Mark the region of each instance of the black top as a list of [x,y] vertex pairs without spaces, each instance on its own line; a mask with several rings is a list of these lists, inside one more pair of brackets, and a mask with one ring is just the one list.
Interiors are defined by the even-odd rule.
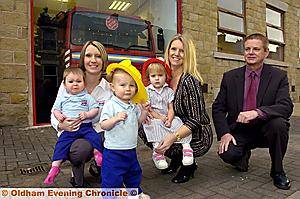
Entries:
[[[204,98],[200,81],[196,79],[196,78],[189,74],[183,74],[180,78],[175,94],[174,101],[174,107],[175,115],[179,117],[183,122],[192,132],[192,137],[191,146],[194,152],[194,156],[197,157],[204,155],[211,147],[213,137],[212,132],[210,125],[202,125],[205,124],[210,124],[210,120],[208,115],[205,109],[205,105]],[[170,149],[166,151],[165,155],[172,158],[172,156],[177,155],[182,155],[182,144],[173,144]],[[141,127],[140,130],[139,135],[147,144],[146,137]]]

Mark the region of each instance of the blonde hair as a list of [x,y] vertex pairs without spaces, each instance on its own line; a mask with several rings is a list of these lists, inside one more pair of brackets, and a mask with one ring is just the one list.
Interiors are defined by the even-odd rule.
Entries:
[[183,45],[184,54],[183,63],[183,72],[186,73],[193,75],[196,78],[203,84],[204,83],[203,79],[200,74],[200,73],[197,69],[196,49],[194,44],[191,38],[184,34],[176,34],[171,40],[168,44],[165,53],[165,59],[167,64],[170,65],[169,58],[169,51],[172,43],[177,40],[181,41]]
[[110,83],[112,83],[115,75],[127,73],[123,70],[121,69],[114,69],[116,70],[109,72],[111,73],[106,75],[106,80]]
[[84,65],[84,60],[87,47],[91,45],[95,47],[99,50],[100,54],[103,64],[101,72],[103,73],[105,72],[107,67],[108,55],[105,49],[105,48],[100,42],[96,41],[90,41],[86,42],[82,49],[80,55],[80,59],[79,66],[85,73],[86,69]]
[[[113,71],[111,71],[111,73],[107,75],[106,76],[106,80],[111,84],[113,84],[114,80],[114,77],[120,75],[118,76],[122,75],[127,74],[133,79],[133,78],[129,73],[122,69],[118,68]],[[138,87],[135,81],[134,80],[136,88],[136,94],[138,91]]]
[[146,75],[149,80],[150,71],[153,72],[160,72],[162,71],[166,76],[167,78],[167,73],[165,68],[162,64],[158,63],[153,63],[149,64],[149,65],[146,71]]
[[83,81],[85,81],[85,74],[81,68],[75,67],[69,67],[65,69],[63,73],[63,81],[65,84],[66,78],[67,76],[72,73],[73,74],[80,76],[84,77],[83,78]]

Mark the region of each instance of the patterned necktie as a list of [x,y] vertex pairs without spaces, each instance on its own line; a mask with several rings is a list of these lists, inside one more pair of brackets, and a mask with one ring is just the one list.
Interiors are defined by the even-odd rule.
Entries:
[[255,72],[253,71],[252,71],[249,76],[250,80],[249,87],[246,99],[246,111],[252,110],[256,108],[256,92],[255,77],[257,76]]

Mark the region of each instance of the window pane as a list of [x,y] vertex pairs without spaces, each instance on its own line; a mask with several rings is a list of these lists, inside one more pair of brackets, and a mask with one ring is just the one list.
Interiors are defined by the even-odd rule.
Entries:
[[131,49],[145,51],[150,51],[152,43],[150,40],[150,36],[149,34],[147,25],[144,20],[133,18],[127,18],[120,16],[114,20],[118,20],[118,25],[116,29],[111,29],[106,25],[106,21],[111,15],[101,13],[83,12],[73,14],[72,22],[71,39],[72,44],[81,46],[85,44],[88,40],[96,40],[102,43],[106,47],[112,47],[116,49]]
[[275,44],[271,44],[270,42],[269,46],[269,50],[270,50],[268,58],[277,60],[282,61],[283,61],[283,46],[282,46]]
[[228,14],[224,13],[219,11],[219,27],[221,27],[233,30],[233,31],[244,32],[244,27],[243,18],[238,17]]
[[267,27],[267,35],[268,39],[276,41],[283,43],[284,43],[283,35],[283,31],[281,30],[276,29],[271,27]]
[[282,27],[281,20],[281,13],[275,11],[268,8],[266,10],[266,22],[273,25],[280,27]]
[[241,0],[218,0],[218,7],[224,8],[228,10],[233,11],[238,13],[243,14],[243,1]]
[[218,37],[218,51],[221,52],[231,53],[236,54],[236,53],[241,54],[243,53],[243,37],[238,36],[222,32],[219,32],[217,33]]

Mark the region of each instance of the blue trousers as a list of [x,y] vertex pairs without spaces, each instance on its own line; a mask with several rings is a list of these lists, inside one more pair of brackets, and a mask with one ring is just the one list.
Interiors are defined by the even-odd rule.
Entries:
[[140,185],[142,177],[142,172],[141,168],[137,159],[136,149],[124,150],[112,150],[104,148],[103,153],[102,171],[101,176],[102,174],[102,188],[122,188],[124,183],[126,188],[138,188],[138,195],[142,192]]
[[74,141],[80,138],[83,138],[87,140],[92,146],[94,148],[101,152],[102,152],[102,146],[101,135],[96,132],[92,126],[92,123],[82,123],[79,129],[80,130],[78,130],[74,132],[64,131],[59,137],[55,147],[53,156],[52,161],[59,160],[67,160],[70,149],[71,146]]

